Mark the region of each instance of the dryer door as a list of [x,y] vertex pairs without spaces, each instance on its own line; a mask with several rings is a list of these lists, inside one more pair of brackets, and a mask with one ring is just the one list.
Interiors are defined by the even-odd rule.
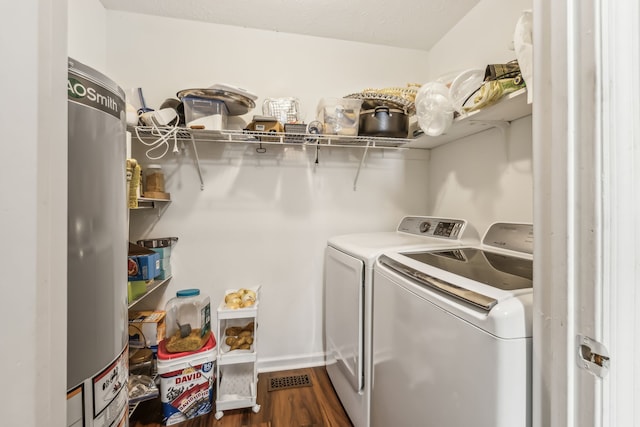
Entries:
[[363,354],[364,324],[363,320],[364,288],[364,262],[332,247],[327,247],[325,259],[325,334],[327,361],[327,365],[336,364],[356,391],[363,390]]

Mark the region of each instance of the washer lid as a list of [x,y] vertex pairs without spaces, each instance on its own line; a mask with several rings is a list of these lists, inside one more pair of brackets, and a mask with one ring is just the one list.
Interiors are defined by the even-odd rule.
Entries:
[[[419,296],[428,300],[442,309],[497,337],[509,339],[532,337],[532,287],[528,285],[529,279],[520,277],[515,281],[524,281],[515,286],[505,286],[510,289],[502,289],[487,284],[420,261],[412,257],[411,250],[402,252],[387,252],[380,256],[374,269],[386,275],[396,273],[390,277],[398,285],[405,288]],[[512,276],[512,272],[503,272],[499,274],[505,277]],[[522,257],[525,265],[531,261],[531,257]],[[475,252],[474,256],[484,257],[484,254]],[[455,253],[459,247],[446,251]],[[465,261],[456,261],[462,264]],[[497,252],[498,257],[502,253]]]
[[443,250],[433,250],[416,253],[407,253],[403,255],[415,260],[485,284],[495,288],[507,291],[532,288],[533,282],[533,263],[532,259],[521,258],[501,253],[466,247]]

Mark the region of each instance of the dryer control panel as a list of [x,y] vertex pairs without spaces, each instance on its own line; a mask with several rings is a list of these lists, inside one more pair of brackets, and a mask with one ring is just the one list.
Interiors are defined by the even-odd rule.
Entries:
[[403,218],[396,231],[417,235],[455,240],[458,240],[466,226],[466,221],[457,219],[451,219],[417,216],[408,216]]

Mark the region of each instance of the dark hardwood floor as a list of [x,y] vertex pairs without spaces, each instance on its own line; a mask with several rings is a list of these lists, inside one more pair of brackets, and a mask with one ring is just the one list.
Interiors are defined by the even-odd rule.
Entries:
[[[237,409],[224,412],[224,416],[219,420],[215,420],[215,407],[211,413],[177,424],[178,427],[207,427],[211,426],[228,427],[352,427],[351,423],[335,393],[324,367],[301,369],[263,373],[259,374],[257,398],[257,403],[262,406],[258,413],[254,413],[251,408]],[[162,411],[159,399],[150,401],[141,403],[131,417],[130,422],[130,427],[162,427]],[[270,379],[282,376],[308,374],[311,380],[312,386],[289,388],[268,391]]]

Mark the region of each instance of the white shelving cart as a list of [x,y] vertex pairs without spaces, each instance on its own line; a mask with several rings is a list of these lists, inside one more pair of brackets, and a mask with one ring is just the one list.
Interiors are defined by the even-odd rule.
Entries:
[[[258,321],[259,299],[259,287],[248,289],[255,293],[255,301],[252,306],[243,308],[229,308],[223,300],[217,308],[217,336],[219,340],[218,344],[216,386],[216,419],[222,418],[225,410],[251,407],[254,413],[259,412],[260,408],[256,401],[258,379],[257,375]],[[238,291],[231,290],[226,292],[225,296]],[[238,348],[237,343],[240,339],[242,343]]]

